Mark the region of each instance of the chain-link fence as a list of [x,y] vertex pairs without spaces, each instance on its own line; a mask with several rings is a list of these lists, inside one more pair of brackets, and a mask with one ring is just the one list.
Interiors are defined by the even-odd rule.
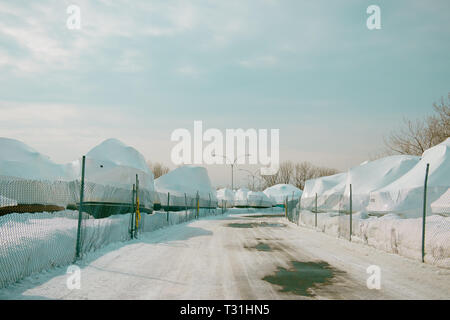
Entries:
[[205,216],[225,213],[226,208],[217,209],[217,200],[210,195],[205,200],[205,196],[174,195],[168,194],[161,202],[166,201],[162,211],[153,211],[155,192],[139,185],[139,176],[128,177],[127,181],[135,181],[128,187],[95,183],[87,171],[85,179],[73,181],[48,181],[30,180],[0,176],[0,288],[33,274],[53,267],[67,265],[81,258],[87,253],[105,246],[110,243],[138,238],[141,233],[155,230],[166,226],[185,222]]
[[450,188],[434,188],[430,193],[425,182],[424,187],[411,191],[399,190],[395,196],[399,198],[412,194],[423,199],[416,202],[422,205],[419,209],[416,205],[403,212],[371,212],[354,210],[355,192],[351,184],[347,194],[340,194],[339,204],[335,210],[322,211],[317,209],[317,200],[309,199],[307,208],[302,207],[302,198],[297,204],[296,209],[292,208],[290,201],[286,201],[286,214],[289,221],[302,225],[308,226],[343,239],[366,244],[388,252],[391,252],[439,266],[450,268]]
[[289,221],[294,223],[297,224],[299,223],[299,218],[300,210],[301,210],[299,205],[300,199],[299,197],[286,197],[284,204],[286,217]]

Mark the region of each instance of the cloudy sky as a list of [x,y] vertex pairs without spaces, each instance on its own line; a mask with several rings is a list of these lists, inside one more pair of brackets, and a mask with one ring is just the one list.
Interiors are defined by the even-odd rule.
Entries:
[[[177,128],[193,129],[193,120],[202,120],[205,128],[280,128],[280,159],[304,160],[344,170],[365,160],[383,148],[383,135],[399,125],[403,117],[416,118],[431,112],[432,104],[450,91],[450,1],[373,1],[228,0],[64,1],[2,1],[0,5],[0,136],[19,139],[60,163],[75,159],[106,138],[115,137],[141,151],[147,159],[170,164],[171,132]],[[366,26],[366,8],[372,4],[380,5],[382,29],[369,31]],[[66,27],[67,7],[72,4],[81,7],[81,30],[70,30]],[[216,185],[229,183],[229,168],[214,165],[209,171]],[[238,181],[246,178],[241,172]]]

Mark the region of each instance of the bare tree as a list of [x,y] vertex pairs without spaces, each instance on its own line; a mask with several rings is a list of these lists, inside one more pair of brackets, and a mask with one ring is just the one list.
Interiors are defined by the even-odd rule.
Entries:
[[306,180],[334,174],[338,172],[336,169],[329,168],[316,166],[308,162],[304,162],[298,163],[294,165],[291,161],[287,161],[280,164],[280,168],[276,175],[268,176],[261,176],[262,181],[264,181],[264,188],[266,188],[278,184],[287,184],[292,183],[297,187],[303,190]]
[[165,174],[169,172],[170,170],[169,168],[165,166],[161,163],[157,162],[153,163],[149,161],[147,162],[148,166],[153,173],[154,174],[154,178],[156,179]]
[[437,127],[433,129],[438,132],[437,139],[443,141],[449,137],[450,137],[450,94],[449,92],[446,103],[442,96],[440,104],[434,103],[433,107],[436,114],[433,118],[433,124]]
[[450,92],[446,103],[442,97],[441,104],[433,103],[435,114],[423,119],[417,119],[414,121],[407,119],[405,119],[402,127],[395,131],[391,132],[389,136],[384,138],[384,141],[388,151],[401,154],[421,155],[426,150],[442,142],[450,136],[450,108],[449,104],[450,100]]
[[290,183],[295,171],[295,167],[293,163],[290,161],[286,161],[281,163],[279,169],[277,182],[280,183],[284,184],[288,184]]
[[384,141],[388,149],[395,153],[415,155],[420,155],[427,149],[434,145],[433,139],[431,139],[429,131],[427,127],[427,121],[418,119],[414,121],[404,119],[403,127],[391,133]]
[[263,188],[267,188],[271,186],[275,185],[279,182],[278,181],[279,170],[276,174],[272,175],[261,175],[261,179],[263,183]]
[[303,190],[305,185],[306,181],[311,179],[332,175],[338,173],[336,169],[324,167],[315,166],[308,162],[302,162],[295,165],[295,171],[294,182],[296,187]]
[[294,183],[296,187],[303,190],[306,180],[310,179],[313,177],[314,173],[314,166],[309,162],[302,162],[296,164],[295,169]]
[[316,178],[320,177],[333,175],[338,173],[338,170],[332,168],[322,167],[318,167],[317,170],[315,178],[316,176]]

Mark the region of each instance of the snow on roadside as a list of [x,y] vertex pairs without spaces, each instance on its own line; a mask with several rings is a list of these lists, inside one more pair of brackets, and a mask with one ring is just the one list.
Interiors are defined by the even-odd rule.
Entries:
[[[78,211],[65,210],[60,212],[50,213],[46,212],[40,213],[16,213],[0,216],[0,288],[4,287],[19,280],[42,271],[51,269],[55,267],[68,265],[74,261],[78,220]],[[82,246],[81,250],[83,254],[97,250],[111,243],[122,242],[129,240],[130,214],[116,215],[101,219],[93,219],[86,214],[82,222]],[[150,232],[167,226],[186,222],[195,218],[196,210],[187,210],[189,211],[170,212],[168,221],[166,212],[155,212],[151,214],[142,213],[140,223],[143,232]],[[221,210],[200,209],[199,217],[221,214]]]
[[17,201],[8,198],[1,195],[0,196],[0,208],[2,207],[15,206],[17,205]]
[[[352,241],[362,243],[381,250],[417,260],[421,260],[422,219],[418,218],[404,219],[394,214],[390,214],[380,217],[370,217],[364,212],[353,213],[352,222]],[[437,215],[427,216],[426,225],[425,248],[425,262],[439,267],[450,268],[450,217],[446,217]],[[332,236],[339,237],[339,227],[344,227],[349,229],[349,216],[341,217],[335,212],[317,213],[317,229]],[[314,228],[315,222],[315,213],[304,210],[300,214],[300,225]],[[348,230],[345,230],[345,234],[348,234]]]

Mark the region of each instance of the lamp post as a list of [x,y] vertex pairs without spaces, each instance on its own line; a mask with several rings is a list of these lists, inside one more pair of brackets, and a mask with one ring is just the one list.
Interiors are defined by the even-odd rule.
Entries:
[[256,191],[254,190],[255,188],[255,177],[256,177],[260,178],[255,174],[261,169],[258,169],[253,172],[252,172],[249,170],[243,169],[239,169],[239,171],[244,171],[248,173],[249,173],[249,174],[252,178],[252,188],[253,190],[251,191]]
[[234,161],[230,161],[229,158],[223,155],[218,155],[214,153],[212,153],[213,158],[214,157],[218,156],[223,158],[230,163],[231,167],[231,190],[234,190],[234,166],[236,165],[236,161],[241,158],[244,157],[250,156],[250,154],[246,154],[239,156],[236,157],[235,156]]

